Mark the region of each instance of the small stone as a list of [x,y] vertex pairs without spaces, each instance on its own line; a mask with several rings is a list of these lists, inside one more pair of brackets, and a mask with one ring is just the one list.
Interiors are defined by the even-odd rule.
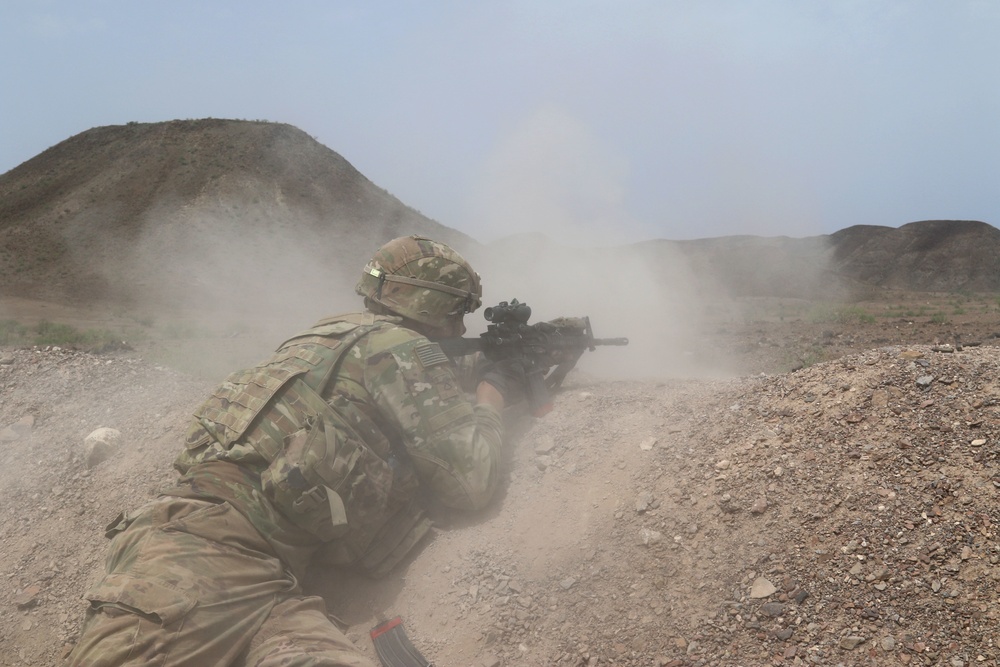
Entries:
[[540,456],[549,454],[555,446],[554,439],[550,436],[545,435],[540,437],[534,449],[535,454]]
[[20,609],[25,609],[34,606],[38,601],[38,596],[42,589],[37,585],[30,585],[17,594],[14,599],[15,605]]
[[565,591],[573,587],[577,581],[575,577],[567,577],[560,581],[560,585]]
[[864,637],[856,636],[848,636],[842,638],[839,643],[840,648],[844,650],[852,650],[865,641]]
[[760,577],[755,580],[751,586],[750,597],[756,599],[766,598],[775,593],[777,590],[776,586],[767,579]]
[[715,465],[716,470],[727,470],[731,465],[731,461],[724,459],[719,461]]
[[95,430],[87,436],[84,442],[86,467],[91,468],[110,458],[121,444],[121,432],[112,428],[103,427]]
[[753,502],[750,509],[751,513],[756,514],[761,514],[765,512],[768,507],[768,503],[766,497],[760,497]]
[[895,639],[891,636],[887,636],[880,639],[880,644],[883,650],[887,652],[893,651],[895,647]]
[[916,378],[916,384],[923,388],[927,388],[932,384],[934,380],[934,376],[928,375],[924,375]]
[[762,605],[760,609],[761,613],[770,617],[777,617],[782,615],[786,609],[786,605],[779,602],[770,602]]
[[647,511],[651,507],[653,500],[652,494],[648,491],[640,494],[635,503],[635,509],[637,513],[641,514]]
[[640,532],[640,544],[644,546],[649,546],[660,543],[662,540],[662,534],[658,531],[643,528]]
[[643,440],[639,445],[640,450],[644,451],[648,451],[653,449],[657,442],[657,438],[651,437]]
[[986,444],[987,440],[982,438],[978,438],[980,439],[975,439],[971,441],[970,445],[974,447],[980,447]]

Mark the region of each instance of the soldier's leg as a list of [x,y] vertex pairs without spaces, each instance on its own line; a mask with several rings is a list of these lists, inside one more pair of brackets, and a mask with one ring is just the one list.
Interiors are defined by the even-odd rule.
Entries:
[[85,595],[91,603],[77,646],[68,658],[68,665],[93,667],[131,665],[210,665],[222,667],[235,663],[277,601],[299,589],[277,559],[265,553],[267,545],[244,517],[230,505],[187,499],[160,499],[140,510],[133,521],[112,540],[104,578]]
[[275,606],[253,640],[244,667],[376,667],[374,663],[363,655],[328,617],[322,599],[317,597],[288,599]]

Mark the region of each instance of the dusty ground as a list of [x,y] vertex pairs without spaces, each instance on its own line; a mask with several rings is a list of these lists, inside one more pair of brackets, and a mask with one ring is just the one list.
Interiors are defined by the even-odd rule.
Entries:
[[[923,295],[815,313],[809,303],[745,302],[740,313],[722,313],[692,354],[726,356],[740,375],[720,380],[609,381],[576,372],[550,414],[540,421],[514,415],[503,494],[483,517],[447,521],[404,570],[378,583],[329,572],[310,583],[346,623],[360,648],[371,653],[366,631],[382,616],[401,615],[415,644],[440,667],[475,665],[948,665],[1000,665],[1000,447],[1000,349],[993,347],[997,302],[986,298]],[[0,445],[6,463],[0,473],[0,665],[53,665],[74,637],[84,608],[79,596],[101,570],[104,552],[103,527],[121,509],[138,505],[174,478],[170,470],[187,416],[217,379],[171,370],[156,357],[179,342],[146,340],[133,351],[98,356],[76,350],[0,349]],[[83,439],[98,426],[119,429],[123,437],[117,457],[88,469],[83,454]]]

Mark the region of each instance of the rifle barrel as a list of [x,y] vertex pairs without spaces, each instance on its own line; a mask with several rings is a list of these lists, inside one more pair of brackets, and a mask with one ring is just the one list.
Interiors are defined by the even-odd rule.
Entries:
[[619,337],[615,338],[611,338],[593,339],[591,342],[592,345],[601,345],[624,346],[629,345],[629,339],[626,337]]

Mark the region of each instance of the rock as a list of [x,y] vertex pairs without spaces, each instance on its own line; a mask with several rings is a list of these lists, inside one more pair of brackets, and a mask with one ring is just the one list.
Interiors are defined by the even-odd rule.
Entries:
[[884,651],[889,652],[893,651],[895,647],[895,639],[891,636],[885,636],[880,641],[880,645]]
[[91,468],[110,458],[121,444],[121,432],[112,428],[103,427],[95,430],[86,437],[84,443],[84,453],[87,467]]
[[658,531],[643,528],[640,532],[640,544],[644,546],[649,546],[660,543],[662,540],[662,534]]
[[0,365],[12,365],[15,360],[13,356],[8,354],[0,355]]
[[640,442],[639,446],[640,450],[648,451],[653,449],[657,442],[657,438],[651,437]]
[[637,513],[641,514],[647,511],[651,506],[653,499],[652,494],[648,491],[640,494],[635,503],[635,508]]
[[38,596],[42,589],[37,585],[31,585],[19,592],[14,598],[14,602],[18,609],[25,609],[34,606],[38,601]]
[[535,454],[540,456],[549,454],[554,449],[555,445],[554,439],[551,436],[543,435],[539,439],[535,446],[534,450]]
[[916,378],[916,384],[922,388],[926,388],[930,386],[933,382],[935,378],[931,375],[924,375]]
[[764,497],[760,497],[753,502],[750,509],[751,513],[756,514],[762,514],[767,510],[768,506],[768,500]]
[[777,587],[767,579],[759,577],[752,584],[750,592],[750,597],[754,599],[760,599],[768,597],[776,592],[777,592]]
[[560,587],[565,590],[572,588],[575,584],[577,580],[573,577],[568,577],[560,580]]
[[980,439],[975,439],[971,441],[970,445],[974,447],[980,447],[986,444],[987,440],[982,438],[978,438]]
[[844,650],[852,650],[861,644],[864,643],[865,639],[859,636],[848,636],[842,638],[839,643],[839,647]]
[[786,605],[779,602],[772,602],[761,605],[760,612],[770,617],[777,617],[782,615],[786,609]]

